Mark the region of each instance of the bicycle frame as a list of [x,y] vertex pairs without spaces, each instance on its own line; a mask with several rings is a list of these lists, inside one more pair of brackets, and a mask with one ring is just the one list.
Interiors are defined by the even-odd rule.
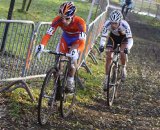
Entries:
[[[118,78],[121,76],[120,71],[120,66],[119,62],[120,58],[120,54],[121,52],[124,53],[124,52],[120,50],[120,44],[118,44],[116,49],[112,51],[109,52],[113,52],[113,57],[109,70],[108,80],[107,87],[107,104],[108,106],[112,106],[114,98],[118,97],[117,96],[117,89],[121,81],[121,78]],[[127,54],[126,55],[127,57]]]
[[117,48],[113,51],[114,55],[113,53],[113,57],[112,61],[117,65],[118,62],[120,58],[120,44],[118,44]]
[[[114,65],[118,65],[120,58],[120,53],[125,53],[122,51],[120,51],[120,44],[118,44],[116,49],[112,51],[109,51],[114,53],[113,56],[112,61],[116,64]],[[126,53],[126,60],[128,63],[128,55]]]
[[[44,50],[45,52],[56,55],[55,56],[55,61],[53,67],[49,69],[43,82],[42,89],[41,87],[41,92],[39,96],[38,107],[38,121],[41,125],[45,125],[47,122],[52,113],[52,109],[56,109],[54,108],[58,106],[55,104],[59,103],[60,107],[60,109],[58,109],[60,112],[62,117],[67,117],[70,113],[71,109],[74,104],[76,93],[75,91],[70,97],[69,97],[65,90],[66,86],[66,82],[69,70],[70,60],[71,59],[61,59],[61,56],[70,57],[70,54],[66,53],[66,54],[58,52],[56,52],[48,50]],[[61,67],[61,63],[64,62],[66,62],[64,69],[63,71]],[[62,71],[62,74],[61,72]]]

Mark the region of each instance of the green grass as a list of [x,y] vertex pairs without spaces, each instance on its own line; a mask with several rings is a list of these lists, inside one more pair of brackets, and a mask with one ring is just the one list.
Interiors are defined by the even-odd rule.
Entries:
[[[30,7],[28,12],[22,12],[18,11],[20,10],[22,6],[22,1],[24,0],[16,0],[12,19],[21,20],[30,20],[35,22],[42,21],[48,21],[48,22],[52,21],[54,17],[58,14],[59,6],[66,0],[33,0]],[[82,17],[86,20],[88,16],[91,4],[92,3],[87,2],[83,2],[80,0],[76,0],[74,1],[76,8],[77,6],[77,15],[78,15]],[[0,19],[6,19],[8,14],[8,10],[10,5],[10,0],[1,0],[0,9]],[[92,16],[92,20],[93,20],[95,15],[94,15],[96,10],[96,6],[94,6],[93,14]]]
[[151,17],[146,15],[142,15],[136,14],[137,19],[139,19],[139,21],[143,21],[143,23],[156,27],[160,27],[160,20],[156,18]]

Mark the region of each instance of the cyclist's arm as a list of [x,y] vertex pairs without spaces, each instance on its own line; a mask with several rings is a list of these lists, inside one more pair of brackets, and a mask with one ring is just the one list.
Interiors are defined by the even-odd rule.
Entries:
[[79,38],[80,40],[78,48],[78,51],[83,52],[84,48],[85,48],[86,36],[86,24],[84,20],[82,18],[79,22],[79,25],[81,29],[80,32]]
[[128,41],[127,48],[130,50],[132,48],[133,44],[133,38],[131,36],[129,39],[128,37]]
[[104,46],[106,43],[108,37],[110,33],[109,26],[110,26],[110,22],[108,21],[106,21],[103,27],[102,33],[100,41],[100,46]]
[[128,40],[127,48],[130,50],[131,49],[133,45],[133,42],[132,33],[129,25],[126,21],[126,28],[125,33],[126,31],[126,37]]
[[41,44],[45,46],[46,46],[48,42],[51,37],[55,32],[57,28],[59,25],[60,24],[58,24],[60,20],[59,16],[57,16],[52,22],[52,23],[48,29],[46,33],[43,37],[41,41]]

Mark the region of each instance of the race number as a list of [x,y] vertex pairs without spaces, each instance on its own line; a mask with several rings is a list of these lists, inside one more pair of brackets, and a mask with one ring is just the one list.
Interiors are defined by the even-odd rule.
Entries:
[[52,27],[51,27],[47,30],[47,34],[52,35],[55,29]]
[[79,39],[84,39],[85,41],[86,37],[86,34],[83,32],[82,31],[79,35]]

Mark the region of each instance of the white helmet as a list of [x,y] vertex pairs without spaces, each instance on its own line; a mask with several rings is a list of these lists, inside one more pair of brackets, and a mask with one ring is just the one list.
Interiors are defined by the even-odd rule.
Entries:
[[109,18],[110,22],[114,22],[119,23],[122,19],[123,17],[121,12],[117,10],[115,10],[111,12]]

